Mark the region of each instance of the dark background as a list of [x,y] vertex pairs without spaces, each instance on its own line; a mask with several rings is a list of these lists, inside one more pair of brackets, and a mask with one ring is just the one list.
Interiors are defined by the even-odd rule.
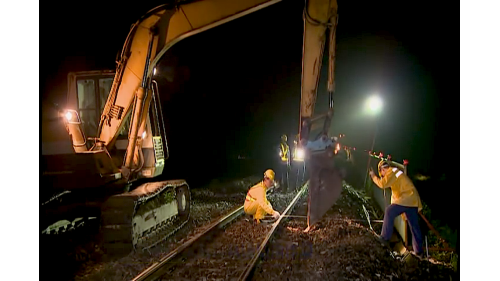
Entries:
[[[458,10],[436,3],[423,6],[413,2],[391,1],[339,1],[339,22],[337,34],[335,113],[332,125],[332,134],[346,134],[345,144],[361,150],[370,148],[374,132],[377,126],[375,149],[391,155],[395,161],[410,160],[409,171],[412,176],[418,173],[431,177],[429,181],[416,183],[424,201],[444,214],[457,212],[456,218],[450,218],[450,223],[458,225],[459,195],[458,171],[459,111]],[[282,134],[295,135],[298,131],[303,23],[302,16],[304,1],[284,1],[266,9],[184,40],[173,47],[158,67],[159,72],[164,73],[165,111],[170,125],[169,140],[171,175],[184,177],[200,184],[206,179],[229,174],[235,175],[247,168],[256,173],[276,164],[276,147]],[[114,69],[116,55],[121,49],[132,23],[162,1],[117,2],[87,1],[59,4],[52,2],[43,5],[40,16],[40,70],[42,115],[54,109],[52,103],[64,105],[67,72],[100,69]],[[364,102],[372,93],[378,93],[383,100],[384,110],[376,118],[363,115]],[[325,59],[318,94],[317,112],[324,112],[327,104]],[[354,154],[357,169],[351,171],[362,180],[366,169],[366,157],[359,152]],[[240,153],[254,160],[236,161]]]

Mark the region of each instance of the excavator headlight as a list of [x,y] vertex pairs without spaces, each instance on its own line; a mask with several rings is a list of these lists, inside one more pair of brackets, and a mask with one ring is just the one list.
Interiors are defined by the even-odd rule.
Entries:
[[66,112],[65,116],[67,120],[67,121],[71,121],[73,117],[72,113],[68,111],[69,112]]
[[79,119],[78,113],[74,110],[66,110],[64,113],[64,118],[65,118],[67,122],[72,123],[79,123],[80,120]]

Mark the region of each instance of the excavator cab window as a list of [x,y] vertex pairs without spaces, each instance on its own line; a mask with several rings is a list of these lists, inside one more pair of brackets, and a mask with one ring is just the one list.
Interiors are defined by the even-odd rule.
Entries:
[[77,86],[78,109],[82,123],[83,129],[86,136],[96,137],[97,132],[97,128],[99,124],[100,116],[103,110],[113,82],[113,78],[99,78],[77,79]]
[[95,89],[96,85],[94,80],[87,79],[83,80],[77,80],[78,106],[83,129],[86,136],[95,136],[97,129],[97,103]]
[[103,110],[108,96],[111,89],[111,87],[113,83],[113,78],[103,78],[99,79],[99,100],[100,108],[99,112],[102,113]]

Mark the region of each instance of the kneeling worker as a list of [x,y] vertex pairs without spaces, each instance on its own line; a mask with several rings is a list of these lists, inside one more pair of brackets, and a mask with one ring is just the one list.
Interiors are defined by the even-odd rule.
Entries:
[[272,215],[276,220],[281,214],[273,209],[270,203],[267,199],[266,193],[267,189],[274,185],[274,180],[275,174],[273,170],[270,169],[265,171],[263,180],[252,187],[251,187],[247,193],[244,205],[244,210],[247,215],[252,215],[256,223],[260,223],[260,220],[267,214]]
[[381,236],[379,238],[383,244],[388,245],[389,241],[393,232],[394,223],[394,219],[398,216],[404,213],[408,221],[413,238],[412,240],[414,253],[418,258],[423,258],[422,237],[418,219],[418,214],[422,209],[422,204],[416,188],[406,174],[402,171],[389,165],[386,161],[382,160],[378,165],[379,175],[381,176],[380,180],[370,168],[370,175],[373,181],[378,187],[383,189],[390,187],[392,191],[391,204],[386,208],[384,218]]

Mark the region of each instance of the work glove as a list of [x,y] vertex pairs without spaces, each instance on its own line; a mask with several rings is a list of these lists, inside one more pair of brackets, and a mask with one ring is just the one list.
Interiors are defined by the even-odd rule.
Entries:
[[280,217],[280,213],[278,211],[274,211],[272,216],[273,216],[274,219],[278,219]]
[[369,173],[370,177],[376,176],[375,175],[374,171],[370,168]]

